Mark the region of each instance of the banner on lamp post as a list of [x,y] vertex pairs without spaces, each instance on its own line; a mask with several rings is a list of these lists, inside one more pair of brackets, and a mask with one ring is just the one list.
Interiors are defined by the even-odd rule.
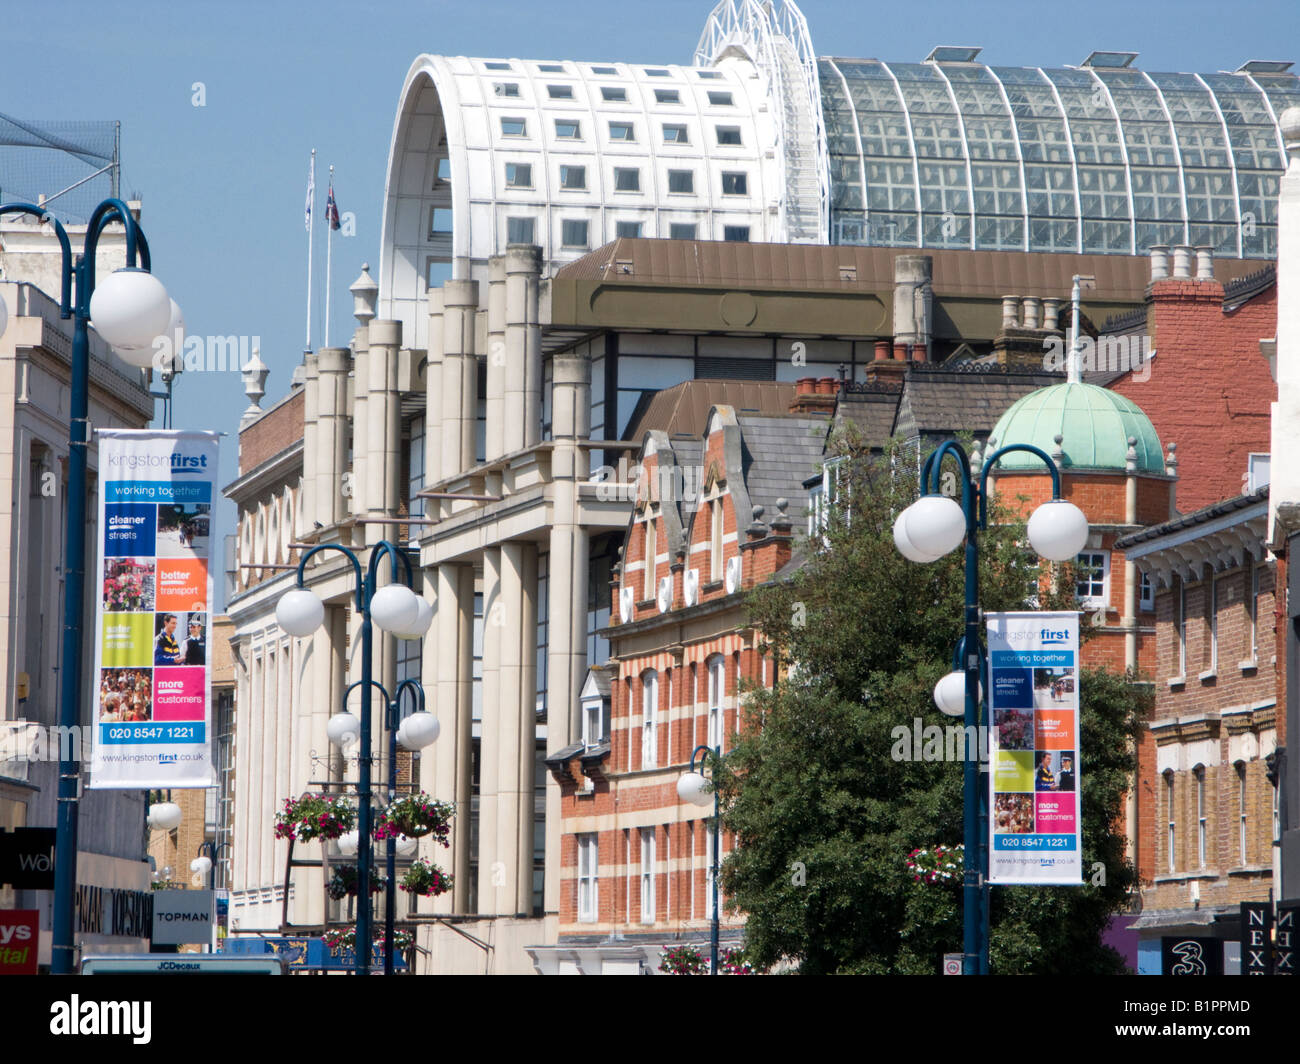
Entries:
[[93,675],[93,749],[89,787],[105,789],[195,788],[216,784],[211,755],[211,685],[208,658],[212,626],[212,580],[210,567],[219,434],[215,432],[99,430],[99,561],[87,584],[96,590],[95,667]]
[[1012,885],[1081,885],[1082,879],[1078,669],[1079,617],[1075,612],[1019,612],[991,614],[987,617],[988,676],[987,697],[991,743],[989,810],[989,883]]

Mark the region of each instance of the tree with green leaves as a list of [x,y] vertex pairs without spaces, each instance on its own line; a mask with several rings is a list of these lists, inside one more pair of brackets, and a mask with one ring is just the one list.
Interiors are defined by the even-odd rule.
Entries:
[[[717,774],[726,827],[737,834],[737,847],[723,862],[722,883],[728,905],[747,915],[747,959],[760,967],[791,965],[802,973],[939,973],[943,953],[962,950],[961,880],[919,880],[906,864],[915,850],[960,843],[963,835],[962,762],[895,758],[900,727],[952,723],[933,707],[933,686],[952,666],[953,650],[962,633],[965,582],[961,549],[928,566],[907,562],[891,538],[894,517],[916,497],[916,454],[894,446],[882,456],[864,457],[850,438],[836,445],[852,458],[839,467],[838,493],[823,530],[805,545],[806,562],[790,579],[757,589],[749,600],[752,618],[785,672],[775,689],[747,689],[743,727]],[[1136,877],[1125,857],[1123,803],[1134,765],[1133,742],[1150,696],[1129,678],[1085,668],[1080,676],[1084,887],[992,887],[990,903],[990,966],[993,973],[1121,973],[1122,959],[1099,940],[1109,917],[1123,909]],[[981,538],[981,606],[988,611],[1074,608],[1072,565],[1045,568],[1026,546],[1024,523],[996,504]]]

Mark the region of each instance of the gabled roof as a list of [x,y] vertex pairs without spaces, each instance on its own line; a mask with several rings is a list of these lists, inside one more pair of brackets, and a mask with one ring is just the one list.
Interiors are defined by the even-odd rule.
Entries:
[[[740,415],[737,419],[743,434],[744,475],[751,506],[764,506],[763,521],[770,523],[778,513],[777,500],[783,498],[789,502],[787,513],[796,518],[805,509],[806,493],[801,484],[820,466],[828,424],[825,418],[781,416]],[[752,519],[752,514],[737,514],[738,523],[743,527]]]
[[946,369],[942,365],[934,368],[909,367],[894,426],[895,433],[905,438],[921,435],[950,435],[965,431],[982,437],[991,432],[1001,416],[1018,400],[1036,390],[1061,381],[1060,374],[1019,372],[998,372],[992,368]]
[[714,406],[724,405],[733,407],[738,413],[785,414],[794,398],[795,387],[794,383],[726,380],[691,380],[659,391],[650,398],[642,411],[631,419],[625,438],[640,441],[649,430],[659,430],[668,435],[676,448],[678,437],[687,436],[698,442],[706,430],[709,413]]

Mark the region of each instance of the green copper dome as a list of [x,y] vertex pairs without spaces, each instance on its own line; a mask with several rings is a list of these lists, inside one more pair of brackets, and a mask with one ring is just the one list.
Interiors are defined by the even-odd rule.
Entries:
[[[1165,466],[1161,442],[1149,418],[1134,402],[1108,389],[1087,383],[1063,383],[1039,389],[1019,399],[1002,416],[991,434],[998,448],[1015,443],[1035,445],[1050,456],[1056,449],[1055,436],[1062,436],[1063,468],[1125,472],[1129,437],[1135,438],[1138,473],[1164,474]],[[1042,470],[1042,462],[1024,452],[1005,455],[997,466],[1003,470]]]

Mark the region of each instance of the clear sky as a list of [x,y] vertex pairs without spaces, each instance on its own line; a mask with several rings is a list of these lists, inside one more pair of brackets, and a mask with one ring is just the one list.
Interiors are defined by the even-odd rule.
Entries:
[[[316,0],[312,4],[240,0],[219,3],[137,0],[130,4],[60,0],[56,3],[13,5],[6,13],[0,80],[0,110],[23,119],[114,119],[122,121],[122,191],[140,197],[155,271],[182,306],[190,334],[258,336],[270,373],[266,404],[283,395],[305,341],[306,238],[303,213],[310,149],[317,148],[317,210],[323,213],[327,166],[336,166],[335,190],[340,210],[356,215],[356,236],[335,239],[331,344],[345,345],[352,332],[348,286],[368,261],[375,276],[387,156],[400,88],[411,62],[422,52],[504,57],[689,63],[713,0],[668,0],[639,4],[568,0],[453,3],[448,0]],[[1095,49],[1136,51],[1143,70],[1230,71],[1249,59],[1300,59],[1300,4],[1295,0],[1260,0],[1234,5],[1208,0],[1091,0],[1086,4],[959,0],[898,4],[840,0],[801,0],[817,54],[919,62],[936,45],[983,45],[982,61],[996,64],[1057,66],[1078,63]],[[178,383],[174,426],[223,429],[223,484],[235,476],[237,422],[246,402],[238,374],[190,374]],[[318,228],[313,344],[320,347],[323,332],[324,230]],[[233,508],[224,508],[221,533],[232,531]],[[203,83],[204,106],[194,106],[195,82]]]

